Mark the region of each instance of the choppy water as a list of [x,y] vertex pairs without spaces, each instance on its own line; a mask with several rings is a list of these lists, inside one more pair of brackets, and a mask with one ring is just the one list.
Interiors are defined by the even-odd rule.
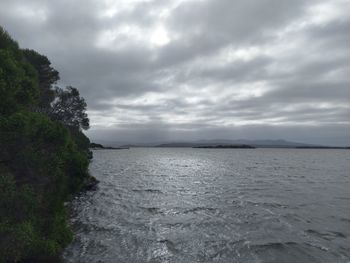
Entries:
[[98,190],[82,195],[73,202],[72,224],[76,235],[75,241],[67,248],[64,254],[65,262],[222,262],[325,262],[329,263],[342,262],[350,262],[350,151],[343,150],[269,149],[187,149],[137,148],[128,150],[114,151],[95,151],[91,172],[100,182]]

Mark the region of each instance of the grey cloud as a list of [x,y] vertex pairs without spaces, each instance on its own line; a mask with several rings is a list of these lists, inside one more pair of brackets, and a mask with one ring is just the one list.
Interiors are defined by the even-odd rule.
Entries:
[[217,82],[218,79],[223,82],[227,81],[235,84],[244,82],[259,81],[266,78],[267,73],[266,68],[271,62],[271,58],[264,56],[259,57],[249,61],[235,61],[221,66],[208,69],[196,70],[192,71],[193,74],[186,76],[188,80],[194,80],[198,79],[202,80],[206,80],[210,82]]
[[[350,40],[350,17],[342,17],[337,20],[332,21],[324,25],[315,25],[308,30],[307,35],[308,38],[315,43],[317,43],[326,50],[329,48],[328,52],[335,52],[334,47],[345,48],[347,47]],[[350,3],[347,3],[347,6],[344,6],[345,9],[350,10]]]
[[[350,19],[344,15],[335,17],[324,23],[311,23],[290,33],[283,33],[288,26],[308,20],[308,11],[315,4],[327,2],[322,0],[303,1],[255,0],[241,1],[221,0],[185,1],[181,2],[157,0],[151,1],[134,1],[124,11],[116,4],[117,12],[110,16],[101,16],[106,6],[104,1],[1,0],[0,5],[0,22],[19,42],[22,47],[35,49],[48,56],[61,75],[60,85],[72,85],[78,87],[88,103],[91,114],[92,129],[88,134],[93,138],[109,138],[114,140],[139,141],[218,138],[282,138],[302,141],[335,144],[350,144],[349,132],[350,70],[350,52],[348,47],[350,32]],[[124,35],[113,35],[108,46],[99,46],[97,40],[105,32],[109,32],[126,25],[137,27],[145,34],[134,38]],[[246,59],[240,58],[228,62],[220,57],[227,47],[246,50],[253,46],[262,51]],[[159,46],[150,46],[150,29],[161,24],[166,29],[170,42]],[[258,82],[265,87],[260,95],[238,96],[245,92],[255,90]],[[341,5],[342,9],[350,7],[346,1],[333,1],[332,5]],[[158,17],[164,8],[170,8],[169,16]],[[138,103],[141,98],[149,99],[148,103]],[[108,116],[106,123],[99,122],[101,118]],[[285,46],[285,52],[278,51],[280,46]]]
[[169,27],[176,32],[180,32],[180,39],[161,50],[160,55],[160,60],[165,61],[163,65],[171,63],[179,63],[203,55],[213,52],[230,44],[240,45],[243,44],[253,44],[265,42],[271,39],[271,31],[284,27],[292,19],[300,16],[304,9],[305,1],[295,1],[291,2],[287,1],[270,0],[258,1],[251,0],[247,1],[241,1],[221,0],[215,1],[211,0],[209,1],[195,1],[185,2],[176,9],[173,15],[169,20]]
[[189,3],[185,2],[175,10],[175,14],[172,18],[172,26],[178,30],[193,33],[201,33],[206,35],[209,39],[211,36],[223,39],[227,38],[238,42],[251,38],[256,35],[260,35],[265,32],[274,28],[278,28],[282,26],[291,19],[301,15],[306,5],[304,1],[295,1],[291,2],[274,0],[268,0],[256,1],[252,0],[242,1],[218,0],[212,1],[194,1]]

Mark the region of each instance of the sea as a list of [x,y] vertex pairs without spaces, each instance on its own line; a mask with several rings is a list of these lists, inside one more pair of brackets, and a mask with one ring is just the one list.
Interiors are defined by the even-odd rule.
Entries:
[[70,220],[75,237],[73,242],[63,252],[63,262],[95,262],[118,263],[167,262],[176,263],[199,262],[297,263],[301,262],[350,263],[350,150],[320,149],[203,149],[181,148],[132,148],[123,150],[95,150],[93,160],[90,166],[90,173],[100,181],[96,190],[80,194],[69,204]]

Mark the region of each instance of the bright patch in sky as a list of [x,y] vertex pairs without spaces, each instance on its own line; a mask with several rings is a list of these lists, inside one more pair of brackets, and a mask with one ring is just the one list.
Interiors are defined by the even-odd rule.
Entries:
[[168,44],[170,41],[170,39],[167,32],[164,28],[165,27],[159,26],[152,32],[151,37],[151,42],[156,45],[158,46],[162,46]]

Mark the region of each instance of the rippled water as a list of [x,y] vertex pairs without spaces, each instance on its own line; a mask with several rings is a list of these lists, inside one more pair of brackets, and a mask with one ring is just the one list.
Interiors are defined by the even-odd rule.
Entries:
[[76,238],[64,253],[64,262],[235,262],[350,262],[350,151],[345,150],[249,149],[235,149],[135,148],[135,149],[115,151],[95,151],[91,172],[100,182],[98,190],[84,194],[72,202],[72,223]]

